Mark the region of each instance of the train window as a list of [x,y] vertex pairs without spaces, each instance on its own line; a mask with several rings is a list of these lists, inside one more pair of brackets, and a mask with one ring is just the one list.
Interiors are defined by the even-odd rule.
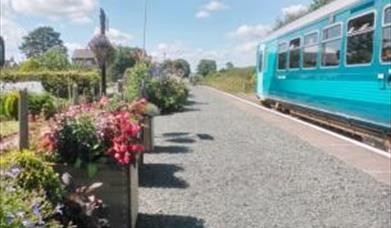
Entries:
[[258,59],[259,57],[258,62],[258,71],[261,72],[263,71],[263,54],[261,50],[259,53]]
[[391,62],[391,6],[389,6],[385,9],[384,14],[383,28],[382,43],[382,53],[381,58],[383,62]]
[[300,66],[300,56],[301,40],[300,38],[296,38],[298,39],[291,40],[289,44],[289,48],[290,52],[289,57],[289,68],[299,68]]
[[303,59],[303,67],[306,68],[312,68],[316,67],[317,63],[318,43],[318,32],[314,32],[304,36],[304,40]]
[[355,18],[349,21],[348,26],[347,43],[346,58],[347,64],[351,65],[358,64],[369,64],[372,60],[374,43],[373,45],[373,41],[375,14],[374,12]]
[[334,25],[334,26],[326,28],[323,30],[322,49],[322,60],[321,62],[322,66],[327,67],[338,66],[340,62],[341,45],[342,41],[342,30],[341,32],[342,26],[343,25],[339,24]]
[[278,47],[278,69],[281,70],[285,70],[287,66],[287,44],[285,43],[280,43]]

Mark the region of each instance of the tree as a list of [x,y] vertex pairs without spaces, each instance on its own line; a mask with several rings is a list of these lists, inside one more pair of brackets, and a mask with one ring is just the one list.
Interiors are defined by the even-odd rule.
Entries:
[[282,18],[278,18],[273,29],[276,30],[300,18],[308,14],[309,13],[314,11],[335,0],[313,0],[313,1],[308,8],[309,9],[304,9],[296,12],[294,13],[287,14]]
[[174,66],[179,75],[179,76],[187,78],[190,74],[191,73],[190,64],[184,59],[178,59],[174,61]]
[[28,35],[23,37],[23,41],[19,49],[25,54],[27,58],[36,57],[40,56],[51,48],[56,47],[61,48],[65,54],[67,52],[66,48],[63,44],[63,42],[60,38],[60,33],[56,32],[52,27],[43,26],[31,31]]
[[110,69],[111,76],[113,81],[117,81],[118,79],[122,78],[124,73],[127,68],[131,68],[132,67],[136,64],[138,59],[137,55],[137,53],[142,49],[123,46],[118,46],[116,49],[115,58],[114,56],[113,64],[111,64]]
[[229,70],[233,69],[234,67],[233,63],[231,62],[227,62],[226,65],[226,69]]
[[46,52],[39,58],[38,59],[39,62],[41,67],[48,70],[63,70],[67,69],[70,65],[67,54],[60,48],[56,47],[53,47]]
[[310,12],[316,10],[329,3],[335,0],[314,0],[312,4],[310,5],[309,10]]
[[201,59],[197,67],[197,70],[198,74],[203,75],[201,76],[206,76],[210,74],[215,73],[217,69],[217,65],[215,60],[213,60]]
[[167,73],[171,75],[173,75],[181,77],[189,77],[190,73],[191,73],[190,66],[190,65],[186,60],[182,59],[178,59],[176,60],[165,60],[162,65],[162,69]]

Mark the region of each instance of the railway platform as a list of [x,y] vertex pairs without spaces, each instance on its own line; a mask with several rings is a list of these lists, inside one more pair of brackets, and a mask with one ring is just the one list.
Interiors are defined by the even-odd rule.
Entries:
[[377,153],[372,149],[261,108],[255,104],[206,87],[192,87],[190,103],[183,112],[155,118],[155,152],[144,155],[145,165],[141,171],[140,208],[139,227],[145,227],[327,227],[389,227],[391,214],[390,161],[386,154]]

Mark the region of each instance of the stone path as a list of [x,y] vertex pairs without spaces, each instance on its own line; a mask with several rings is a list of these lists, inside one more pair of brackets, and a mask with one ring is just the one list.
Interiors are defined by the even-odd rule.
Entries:
[[211,90],[199,87],[193,87],[190,104],[184,112],[155,118],[155,153],[145,155],[145,167],[141,170],[140,189],[140,211],[138,227],[159,228],[170,227],[177,228],[210,227],[214,228],[281,227],[377,227],[381,228],[391,227],[391,192],[390,187],[377,181],[372,177],[304,141],[299,137],[276,127],[259,117],[260,111],[249,110]]

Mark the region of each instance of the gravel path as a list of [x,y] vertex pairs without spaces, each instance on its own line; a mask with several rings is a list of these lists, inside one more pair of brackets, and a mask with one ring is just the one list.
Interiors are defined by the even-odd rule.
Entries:
[[278,227],[341,227],[364,228],[375,227],[384,228],[391,227],[391,192],[390,187],[379,183],[368,175],[351,167],[329,155],[312,147],[294,136],[273,127],[245,110],[240,108],[233,102],[228,102],[218,94],[205,88],[195,87],[192,91],[191,104],[185,112],[155,118],[156,153],[144,155],[146,164],[141,173],[140,186],[140,213],[138,227],[159,228],[169,227],[178,228],[208,227],[217,228]]

